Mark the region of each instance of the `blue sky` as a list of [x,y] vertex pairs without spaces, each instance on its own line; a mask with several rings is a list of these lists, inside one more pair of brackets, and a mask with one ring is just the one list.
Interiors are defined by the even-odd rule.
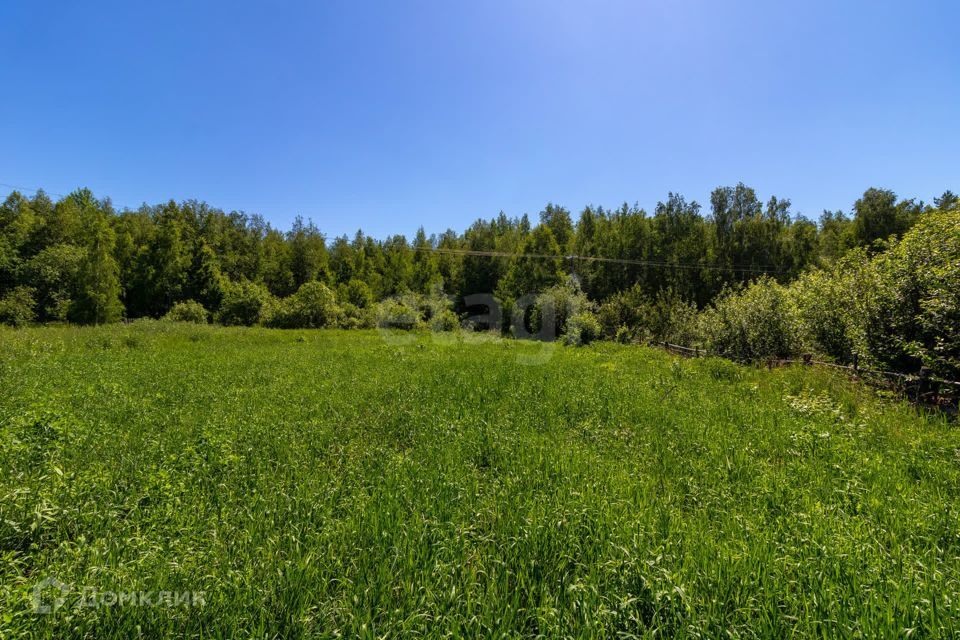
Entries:
[[791,197],[794,212],[816,217],[823,208],[847,210],[865,187],[880,186],[929,201],[946,189],[960,190],[960,2],[712,2],[702,1],[324,2],[309,2],[6,2],[0,5],[0,79],[5,90],[0,105],[0,183],[65,192],[84,185],[121,206],[197,197],[223,208],[257,212],[283,228],[299,213],[314,220],[328,236],[362,230],[377,235],[464,228],[478,216],[535,214],[550,200],[578,212],[584,206],[637,202],[649,211],[671,190],[706,204],[712,187],[745,181],[763,196]]

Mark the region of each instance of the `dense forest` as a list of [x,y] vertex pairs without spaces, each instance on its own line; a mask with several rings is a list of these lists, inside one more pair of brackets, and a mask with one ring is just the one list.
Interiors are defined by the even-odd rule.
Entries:
[[[198,201],[173,202],[121,211],[84,188],[54,202],[42,190],[30,197],[14,190],[0,206],[0,321],[16,325],[37,322],[101,323],[145,317],[209,318],[225,324],[267,324],[273,326],[371,326],[384,314],[394,326],[414,325],[423,319],[446,325],[458,324],[469,312],[470,295],[491,294],[504,306],[507,319],[517,298],[549,292],[561,311],[555,333],[562,334],[577,310],[592,314],[581,328],[584,338],[596,334],[635,340],[664,337],[709,343],[732,356],[756,357],[796,350],[773,341],[759,347],[704,337],[704,326],[721,326],[718,310],[743,301],[748,291],[810,281],[813,274],[850,273],[890,249],[917,224],[944,214],[952,223],[943,233],[954,237],[959,199],[949,190],[928,205],[883,189],[868,188],[849,211],[824,211],[817,222],[792,213],[790,200],[772,196],[764,203],[753,189],[743,184],[713,190],[708,210],[673,192],[649,214],[634,204],[612,209],[588,206],[578,214],[549,203],[534,222],[526,215],[478,220],[462,233],[451,230],[429,237],[421,227],[412,241],[399,234],[379,241],[358,231],[355,236],[329,239],[311,222],[298,217],[288,231],[276,229],[258,215],[223,211]],[[831,354],[846,358],[854,348],[845,337]],[[408,323],[403,313],[420,306]]]

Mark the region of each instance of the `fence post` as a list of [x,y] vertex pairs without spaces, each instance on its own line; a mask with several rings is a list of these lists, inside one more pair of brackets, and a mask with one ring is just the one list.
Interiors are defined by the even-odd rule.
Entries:
[[859,358],[858,354],[854,353],[853,355],[852,366],[855,376],[859,374]]
[[930,393],[932,385],[931,384],[931,370],[925,366],[921,366],[918,376],[917,395],[916,401],[919,403],[923,397]]
[[812,364],[812,354],[803,354],[802,356],[803,364],[807,366],[813,365]]

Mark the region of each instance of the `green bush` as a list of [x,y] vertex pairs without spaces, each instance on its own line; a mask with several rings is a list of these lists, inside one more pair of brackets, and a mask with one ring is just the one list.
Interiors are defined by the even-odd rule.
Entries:
[[420,301],[416,295],[408,293],[383,300],[375,306],[375,322],[377,327],[383,329],[393,329],[410,330],[424,327]]
[[872,366],[914,372],[921,366],[928,366],[939,375],[953,379],[960,377],[960,217],[954,212],[932,212],[926,214],[900,241],[876,256],[858,272],[847,296],[850,301],[850,336],[854,350]]
[[[538,295],[530,311],[529,323],[532,333],[540,334],[546,319],[552,317],[553,330],[551,335],[542,337],[549,340],[561,337],[566,333],[568,320],[579,313],[586,312],[592,313],[595,307],[582,290],[578,281],[572,277],[568,277],[565,282],[548,288]],[[521,322],[523,318],[516,318],[514,322]]]
[[588,344],[599,338],[601,334],[601,327],[597,318],[592,312],[584,310],[576,313],[567,320],[564,333],[561,340],[566,344],[573,346],[579,346]]
[[450,309],[444,309],[439,312],[431,316],[427,323],[431,330],[441,332],[455,331],[460,328],[460,317]]
[[345,303],[349,303],[360,309],[366,309],[372,307],[375,301],[374,295],[370,287],[366,282],[354,278],[345,284],[341,284],[338,289],[338,297]]
[[[621,325],[617,330],[614,336],[615,341],[622,344],[629,344],[635,340],[632,330],[625,325]],[[601,332],[603,330],[601,324]]]
[[25,263],[22,274],[27,284],[35,289],[35,296],[39,313],[42,320],[66,320],[71,303],[77,292],[79,273],[87,251],[83,248],[67,244],[55,244],[45,248],[31,258]]
[[208,321],[208,314],[205,308],[200,303],[193,300],[184,301],[176,303],[171,309],[163,318],[164,320],[178,322],[184,322],[200,324],[206,324]]
[[338,326],[345,329],[368,329],[376,326],[374,310],[371,308],[361,308],[349,302],[341,304],[341,312],[339,317]]
[[741,291],[726,291],[700,316],[700,330],[708,350],[718,355],[740,361],[747,361],[796,356],[801,348],[799,324],[795,307],[785,287],[765,276]]
[[632,288],[619,292],[605,300],[599,307],[597,314],[601,327],[602,334],[607,338],[619,341],[631,341],[646,325],[646,310],[649,304],[649,299],[640,284],[635,284]]
[[661,291],[653,298],[648,297],[638,284],[632,288],[614,295],[601,305],[598,312],[598,318],[603,336],[621,341],[664,341],[686,345],[694,344],[700,341],[696,328],[698,312],[696,306],[670,290]]
[[[786,288],[766,277],[738,292],[725,291],[700,317],[699,327],[708,348],[717,354],[737,360],[747,360],[794,356],[805,350],[848,363],[856,355],[866,367],[913,373],[925,365],[944,378],[960,378],[960,217],[953,211],[927,211],[900,241],[891,241],[884,250],[871,256],[865,248],[852,251],[827,270],[806,273]],[[624,316],[612,307],[600,309],[604,323],[613,323]]]
[[827,270],[815,271],[804,274],[789,287],[789,294],[797,311],[798,329],[804,350],[844,363],[850,362],[854,348],[851,331],[850,298],[857,276],[861,272],[864,252],[856,251]]
[[453,310],[453,303],[452,299],[444,295],[442,291],[437,289],[429,296],[420,298],[423,320],[432,331],[444,332],[460,329],[461,319]]
[[297,292],[290,296],[279,301],[275,306],[266,322],[268,326],[280,328],[318,328],[337,325],[341,312],[333,292],[325,284],[315,281],[304,283]]
[[384,300],[376,304],[373,311],[374,325],[380,328],[406,330],[421,329],[429,329],[433,331],[454,331],[460,327],[460,318],[454,313],[452,300],[438,290],[429,296],[408,292]]
[[223,298],[215,320],[221,324],[250,326],[258,324],[271,315],[271,311],[276,303],[269,291],[262,285],[245,280],[237,282],[230,282],[225,286]]
[[20,286],[7,293],[0,301],[0,323],[7,324],[17,327],[25,326],[35,321],[36,317],[35,308],[34,291],[31,287]]
[[960,215],[955,211],[932,214],[906,234],[903,240],[894,252],[895,257],[903,259],[902,273],[907,276],[908,290],[915,294],[915,315],[917,331],[908,343],[909,350],[935,371],[954,380],[960,380]]

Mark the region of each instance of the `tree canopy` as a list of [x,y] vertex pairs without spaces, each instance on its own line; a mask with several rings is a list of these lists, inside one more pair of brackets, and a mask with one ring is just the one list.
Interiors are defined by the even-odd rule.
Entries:
[[[314,281],[358,309],[393,295],[444,293],[453,297],[455,308],[462,312],[465,296],[481,293],[508,299],[542,292],[573,275],[589,300],[601,301],[634,289],[652,298],[665,291],[701,308],[727,287],[744,284],[764,274],[783,284],[815,266],[832,264],[850,250],[861,246],[870,253],[887,241],[901,237],[932,208],[884,189],[867,189],[848,212],[824,212],[817,223],[792,213],[790,199],[772,196],[764,203],[753,189],[741,183],[714,189],[706,213],[698,203],[671,192],[650,214],[633,204],[611,209],[587,206],[576,217],[559,204],[547,204],[533,225],[527,215],[515,218],[502,214],[475,222],[461,233],[451,230],[429,236],[422,227],[411,242],[401,234],[378,240],[363,233],[329,239],[312,221],[297,217],[289,230],[276,229],[259,216],[235,211],[227,212],[198,201],[170,202],[117,212],[109,200],[82,188],[55,202],[40,190],[33,197],[14,191],[0,204],[0,300],[10,298],[10,308],[29,310],[16,316],[37,321],[109,322],[125,318],[162,317],[179,303],[196,300],[211,316],[235,323],[257,315],[265,297],[287,298]],[[948,190],[934,201],[940,210],[957,211],[958,197]]]

